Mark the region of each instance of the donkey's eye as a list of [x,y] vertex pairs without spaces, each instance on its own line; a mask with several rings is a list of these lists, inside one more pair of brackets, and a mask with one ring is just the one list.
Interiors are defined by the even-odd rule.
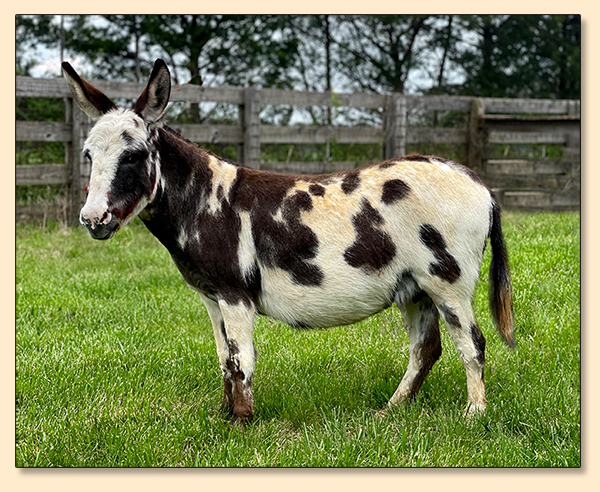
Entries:
[[135,152],[126,155],[123,157],[121,162],[125,164],[128,164],[132,165],[136,164],[145,159],[146,155],[147,154],[139,152]]

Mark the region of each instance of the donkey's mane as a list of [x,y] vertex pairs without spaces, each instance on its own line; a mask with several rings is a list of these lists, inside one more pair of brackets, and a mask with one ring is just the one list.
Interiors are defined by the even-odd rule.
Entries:
[[205,147],[197,143],[190,140],[182,135],[180,131],[169,126],[163,123],[160,128],[178,138],[191,145],[195,146],[200,149],[208,155],[213,157],[218,160],[231,164],[238,167],[248,167],[243,165],[229,159],[219,156]]

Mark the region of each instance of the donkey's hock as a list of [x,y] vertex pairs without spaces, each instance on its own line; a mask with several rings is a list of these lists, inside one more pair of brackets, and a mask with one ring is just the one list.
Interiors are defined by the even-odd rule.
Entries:
[[168,250],[186,282],[202,296],[212,323],[224,384],[223,409],[237,421],[249,421],[253,415],[252,377],[254,372],[253,319],[258,312],[297,327],[327,327],[354,323],[397,303],[411,342],[408,368],[388,405],[412,399],[441,353],[439,318],[441,314],[466,369],[468,409],[483,409],[486,404],[484,383],[485,339],[475,319],[471,303],[488,237],[491,243],[490,305],[499,333],[509,346],[515,346],[511,286],[506,249],[501,229],[500,209],[492,194],[471,169],[442,158],[415,154],[359,169],[332,174],[301,176],[269,173],[237,166],[190,142],[159,122],[169,101],[171,85],[168,67],[157,59],[148,84],[132,110],[116,107],[104,94],[79,77],[68,63],[63,63],[64,75],[80,108],[96,121],[82,150],[92,165],[88,197],[80,219],[95,239],[107,239],[137,215]]

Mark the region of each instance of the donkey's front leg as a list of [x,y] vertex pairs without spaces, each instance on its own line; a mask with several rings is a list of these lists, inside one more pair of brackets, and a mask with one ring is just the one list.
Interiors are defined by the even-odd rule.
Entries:
[[231,304],[224,300],[220,300],[218,304],[223,318],[221,325],[221,334],[227,348],[224,369],[226,398],[228,389],[231,393],[231,398],[228,402],[232,407],[234,422],[244,424],[250,422],[253,417],[253,407],[252,380],[256,358],[253,343],[253,333],[254,307],[241,301],[236,304]]
[[218,303],[202,294],[200,294],[211,320],[215,339],[217,352],[224,382],[224,392],[221,407],[221,411],[233,416],[233,408],[234,404],[233,393],[233,385],[232,376],[227,366],[229,350],[227,344],[227,338],[225,333],[223,316]]

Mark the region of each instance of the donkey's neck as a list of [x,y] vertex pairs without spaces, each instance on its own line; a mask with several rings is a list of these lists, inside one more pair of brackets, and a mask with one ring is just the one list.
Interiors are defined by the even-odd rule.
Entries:
[[216,197],[222,194],[235,179],[237,167],[223,161],[205,149],[187,140],[168,128],[158,128],[157,147],[160,158],[160,181],[155,200],[139,215],[147,227],[171,252],[178,247],[177,239],[183,231],[198,231],[198,219],[207,210],[217,206]]
[[157,146],[160,156],[162,183],[163,191],[170,196],[177,196],[185,192],[189,192],[205,187],[210,187],[211,175],[209,164],[211,154],[201,147],[187,140],[168,128],[158,128]]

